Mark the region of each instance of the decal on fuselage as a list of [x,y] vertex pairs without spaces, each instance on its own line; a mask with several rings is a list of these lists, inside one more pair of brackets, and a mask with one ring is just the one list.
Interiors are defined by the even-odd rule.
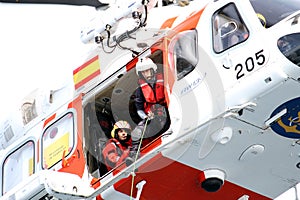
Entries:
[[[259,50],[261,51],[256,52],[253,56],[249,56],[246,58],[244,62],[239,63],[235,64],[233,69],[235,70],[236,78],[237,80],[243,77],[254,70],[262,66],[266,63],[266,57],[263,49]],[[226,69],[230,69],[232,67],[225,66],[223,63],[223,67]]]
[[181,90],[181,95],[184,95],[190,92],[200,85],[204,79],[206,75],[205,73],[203,78],[198,77],[198,78],[189,84]]
[[270,117],[274,116],[282,110],[287,108],[287,113],[281,117],[271,124],[271,127],[274,132],[285,137],[292,138],[300,138],[300,97],[298,97],[286,102],[282,104],[274,110]]

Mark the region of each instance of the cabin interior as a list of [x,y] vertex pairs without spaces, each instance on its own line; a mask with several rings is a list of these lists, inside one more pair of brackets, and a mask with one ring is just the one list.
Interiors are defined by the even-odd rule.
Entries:
[[[118,76],[117,77],[113,76],[109,78],[110,80],[105,81],[97,86],[94,90],[94,94],[84,106],[84,143],[86,155],[86,159],[89,171],[94,177],[101,177],[107,173],[106,167],[102,161],[102,154],[101,152],[107,141],[107,140],[111,138],[111,131],[115,122],[119,120],[127,120],[133,130],[141,120],[137,113],[135,105],[135,92],[138,87],[138,76],[134,67],[126,73]],[[163,72],[163,66],[162,68],[163,58],[162,51],[157,49],[150,57],[158,67],[157,71]]]

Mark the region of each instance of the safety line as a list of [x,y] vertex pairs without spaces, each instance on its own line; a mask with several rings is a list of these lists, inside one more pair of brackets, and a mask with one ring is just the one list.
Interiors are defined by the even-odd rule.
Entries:
[[135,165],[137,158],[138,160],[138,155],[139,155],[142,142],[144,135],[148,122],[149,118],[147,118],[145,124],[140,140],[136,155],[135,156],[134,160],[134,164],[132,172],[132,176],[131,189],[130,196],[130,200],[132,200],[133,192],[134,183],[135,171],[136,167]]

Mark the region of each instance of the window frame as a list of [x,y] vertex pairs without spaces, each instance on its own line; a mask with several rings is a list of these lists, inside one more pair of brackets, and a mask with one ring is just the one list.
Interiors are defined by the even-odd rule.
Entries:
[[[171,69],[175,69],[176,78],[178,81],[184,78],[185,77],[194,70],[199,62],[198,47],[198,33],[197,29],[190,29],[192,30],[187,30],[179,33],[172,39],[168,47],[168,58]],[[194,55],[190,57],[190,62],[192,60],[191,59],[195,59],[193,63],[189,62],[185,56],[184,55],[179,57],[175,54],[177,54],[177,44],[179,44],[179,42],[184,41],[185,37],[188,33],[193,33],[195,44],[193,44],[194,49],[190,49],[192,50]],[[178,61],[180,58],[182,62],[184,62],[190,66],[187,71],[184,70],[188,68],[186,67],[179,70]],[[185,53],[187,52],[182,52]]]
[[[60,162],[62,161],[62,156],[56,161],[51,164],[51,166],[45,166],[46,159],[44,158],[45,154],[45,149],[43,148],[49,148],[50,145],[49,145],[46,147],[44,147],[44,139],[42,138],[46,137],[45,134],[51,134],[51,130],[49,133],[48,131],[50,128],[58,124],[63,119],[69,115],[72,114],[72,133],[63,133],[63,135],[57,140],[61,140],[60,142],[64,141],[62,137],[66,134],[70,134],[68,138],[68,143],[70,140],[70,136],[71,138],[72,145],[68,145],[68,153],[63,157],[66,158],[75,150],[76,144],[76,116],[74,111],[72,110],[68,110],[68,111],[64,113],[52,123],[45,128],[41,136],[41,169],[50,169],[54,167]],[[50,144],[52,145],[55,143]]]
[[[12,151],[8,154],[7,155],[3,160],[2,165],[2,183],[1,192],[3,196],[4,194],[4,189],[5,183],[4,178],[8,176],[5,176],[5,170],[6,162],[8,161],[9,157],[16,153],[20,150],[31,143],[32,147],[32,158],[31,158],[28,160],[32,159],[32,170],[31,174],[29,173],[27,177],[29,177],[35,173],[36,171],[36,146],[35,146],[36,144],[34,140],[32,139],[28,139],[30,140],[27,140]],[[7,192],[14,187],[10,188],[5,192]],[[22,176],[21,180],[25,179]],[[16,180],[18,184],[19,183],[16,179],[15,182]]]
[[[212,38],[212,47],[214,52],[218,54],[226,51],[231,48],[244,42],[248,39],[250,34],[249,30],[244,21],[242,16],[239,12],[235,4],[233,3],[229,3],[224,6],[216,11],[212,16],[211,22]],[[229,14],[227,12],[231,10],[235,11]],[[222,33],[222,31],[228,31],[229,32]]]

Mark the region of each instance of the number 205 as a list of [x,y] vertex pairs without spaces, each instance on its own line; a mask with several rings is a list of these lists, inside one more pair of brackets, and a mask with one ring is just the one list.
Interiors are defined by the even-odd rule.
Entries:
[[253,57],[249,57],[245,60],[244,65],[240,63],[235,66],[235,71],[237,72],[236,74],[236,78],[237,80],[241,78],[245,75],[245,73],[253,71],[256,66],[260,66],[264,64],[266,60],[265,55],[263,53],[263,49],[255,53],[254,59]]

